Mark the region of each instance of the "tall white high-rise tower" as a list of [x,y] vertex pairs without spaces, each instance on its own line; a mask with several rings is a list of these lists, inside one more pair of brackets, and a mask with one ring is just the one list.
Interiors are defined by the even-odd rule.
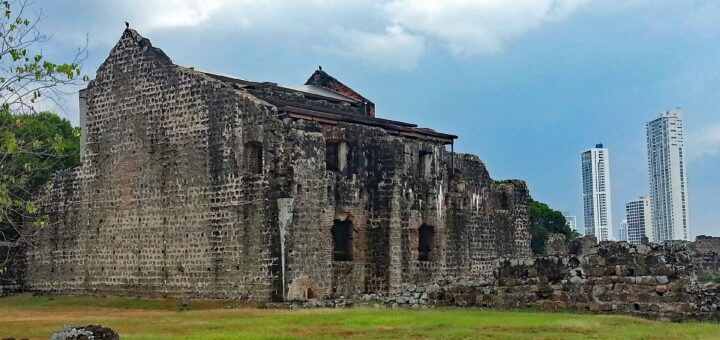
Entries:
[[628,223],[627,219],[623,219],[620,226],[618,229],[617,241],[628,241]]
[[657,242],[654,238],[653,224],[652,220],[651,199],[647,195],[635,200],[626,203],[626,215],[628,226],[627,230],[628,236],[628,242],[636,244],[640,244],[643,237],[647,237],[649,242]]
[[672,109],[660,114],[659,118],[647,123],[647,139],[650,191],[652,202],[654,241],[661,242],[667,240],[690,240],[691,234],[689,219],[687,174],[686,170],[683,133],[682,112],[678,109]]
[[612,240],[612,216],[611,207],[610,168],[609,153],[607,148],[604,148],[602,144],[597,144],[595,148],[584,151],[581,156],[582,162],[583,195],[584,215],[585,235],[595,235],[599,241]]
[[569,214],[571,213],[565,212],[563,214],[566,220],[566,224],[570,229],[579,233],[581,235],[583,231],[578,229],[576,216],[572,215]]

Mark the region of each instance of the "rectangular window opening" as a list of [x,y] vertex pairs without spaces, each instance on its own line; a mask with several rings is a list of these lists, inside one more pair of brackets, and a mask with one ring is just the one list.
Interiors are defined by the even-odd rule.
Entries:
[[326,170],[335,171],[339,170],[338,154],[339,148],[339,142],[327,142],[325,152]]
[[245,148],[246,164],[247,169],[249,173],[254,174],[262,174],[263,170],[263,159],[262,144],[255,142],[251,142],[246,144]]
[[342,141],[328,141],[326,144],[325,158],[326,162],[326,169],[332,171],[339,171],[341,172],[345,170],[347,163],[347,156],[348,150],[347,143]]

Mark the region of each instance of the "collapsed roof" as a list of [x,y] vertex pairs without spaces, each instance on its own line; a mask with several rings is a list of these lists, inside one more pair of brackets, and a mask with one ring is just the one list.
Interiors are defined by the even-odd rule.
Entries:
[[244,90],[260,98],[277,107],[279,115],[286,116],[297,119],[304,119],[326,124],[336,125],[340,122],[354,123],[382,128],[392,134],[450,144],[459,137],[454,135],[437,132],[431,129],[418,127],[414,124],[379,118],[375,117],[375,104],[354,90],[319,68],[311,76],[303,86],[283,86],[270,82],[256,82],[205,72],[208,76],[224,82],[236,88]]

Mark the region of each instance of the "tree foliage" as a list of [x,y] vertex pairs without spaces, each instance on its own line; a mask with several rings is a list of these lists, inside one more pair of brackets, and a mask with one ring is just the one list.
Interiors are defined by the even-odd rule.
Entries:
[[546,204],[531,199],[529,207],[530,231],[532,237],[531,242],[531,248],[534,254],[543,254],[545,249],[545,244],[548,234],[553,233],[559,233],[565,235],[566,239],[571,240],[580,236],[577,232],[571,229],[567,226],[565,216],[560,212],[552,209]]
[[[36,113],[36,107],[42,103],[61,104],[61,99],[72,86],[84,83],[88,79],[81,75],[80,65],[85,56],[85,48],[78,49],[73,60],[69,62],[59,63],[46,59],[42,52],[42,46],[50,39],[37,28],[44,15],[41,10],[33,8],[28,0],[0,0],[0,251],[7,250],[13,245],[23,242],[27,232],[34,232],[39,228],[22,229],[22,224],[27,221],[33,222],[40,228],[47,223],[48,217],[38,210],[32,200],[32,194],[48,181],[54,172],[79,163],[79,129],[74,127],[66,120],[48,112]],[[1,274],[5,263],[0,263]],[[28,221],[27,216],[35,216]]]
[[[24,236],[21,232],[20,225],[29,216],[38,214],[37,208],[32,200],[32,194],[45,185],[56,171],[69,168],[79,163],[79,146],[80,130],[68,121],[52,113],[47,112],[15,115],[0,109],[0,241],[18,242]],[[41,218],[34,221],[37,227],[42,227],[48,219],[40,213]]]
[[67,85],[76,85],[88,79],[80,74],[80,63],[84,58],[86,53],[84,48],[78,50],[73,61],[66,63],[57,63],[47,60],[40,51],[41,46],[49,40],[48,36],[39,31],[37,25],[43,17],[42,11],[36,11],[30,18],[30,4],[26,0],[0,1],[0,60],[0,109],[9,112],[22,112],[33,111],[34,106],[43,98],[55,102],[60,99]]

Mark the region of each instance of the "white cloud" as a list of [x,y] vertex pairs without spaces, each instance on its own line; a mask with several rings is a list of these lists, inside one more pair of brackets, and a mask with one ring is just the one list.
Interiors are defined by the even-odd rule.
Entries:
[[425,50],[424,37],[408,34],[402,27],[396,26],[387,27],[383,33],[369,33],[361,31],[346,31],[338,28],[334,33],[339,39],[340,46],[333,49],[336,53],[350,59],[357,59],[372,64],[387,68],[406,70],[412,69],[416,67]]
[[501,51],[504,45],[523,34],[549,23],[565,19],[590,0],[376,0],[348,1],[326,0],[301,1],[291,0],[174,0],[168,1],[150,0],[138,3],[145,25],[151,29],[168,29],[206,25],[216,29],[220,26],[243,30],[247,33],[278,32],[286,34],[288,39],[305,40],[316,46],[351,59],[390,68],[407,69],[414,68],[426,50],[426,40],[431,39],[438,40],[456,56],[469,57]]
[[232,2],[225,0],[171,0],[169,1],[162,1],[153,3],[153,1],[145,2],[145,4],[162,9],[156,12],[151,10],[152,16],[148,18],[150,28],[167,28],[195,26],[204,23],[224,7]]
[[413,32],[418,32],[439,39],[444,42],[452,53],[457,56],[466,57],[499,52],[507,42],[523,34],[540,27],[545,24],[562,20],[584,5],[589,0],[446,0],[442,1],[428,0],[395,0],[382,7],[393,24],[404,27]]
[[720,122],[712,124],[695,133],[688,134],[687,139],[687,150],[690,160],[698,159],[703,157],[714,156],[720,154]]
[[219,0],[213,1],[191,0],[173,0],[169,7],[164,1],[152,0],[158,10],[142,13],[142,21],[138,24],[147,28],[164,30],[188,27],[211,30],[216,34],[221,31],[260,37],[272,37],[273,41],[283,44],[290,42],[313,47],[317,50],[341,56],[346,59],[365,63],[389,69],[399,69],[404,70],[414,68],[425,51],[425,42],[422,36],[410,34],[400,26],[387,25],[387,19],[378,15],[377,7],[379,3],[375,0],[355,1],[345,1],[323,0],[307,1]]
[[[101,44],[112,44],[117,38],[117,31],[125,20],[142,34],[152,36],[153,31],[174,31],[180,34],[191,30],[195,35],[228,36],[228,41],[251,41],[265,47],[279,46],[310,47],[348,59],[382,67],[407,70],[415,67],[429,48],[440,45],[448,49],[456,56],[469,57],[498,52],[509,42],[527,32],[538,29],[547,24],[565,19],[589,0],[309,0],[127,0],[87,5],[93,14],[80,26],[90,32],[91,47]],[[76,40],[78,35],[64,32],[60,34]],[[119,21],[108,26],[106,18],[113,18]],[[77,27],[76,23],[63,22],[69,27]]]
[[354,20],[344,20],[352,17],[349,12],[366,10],[370,10],[377,1],[371,0],[338,1],[332,0],[312,0],[308,1],[288,0],[129,0],[137,3],[142,19],[151,29],[166,29],[206,25],[214,27],[229,27],[255,29],[280,29],[289,34],[296,33],[295,29],[301,27],[326,25],[330,23],[354,26],[358,25],[362,18],[358,17]]

